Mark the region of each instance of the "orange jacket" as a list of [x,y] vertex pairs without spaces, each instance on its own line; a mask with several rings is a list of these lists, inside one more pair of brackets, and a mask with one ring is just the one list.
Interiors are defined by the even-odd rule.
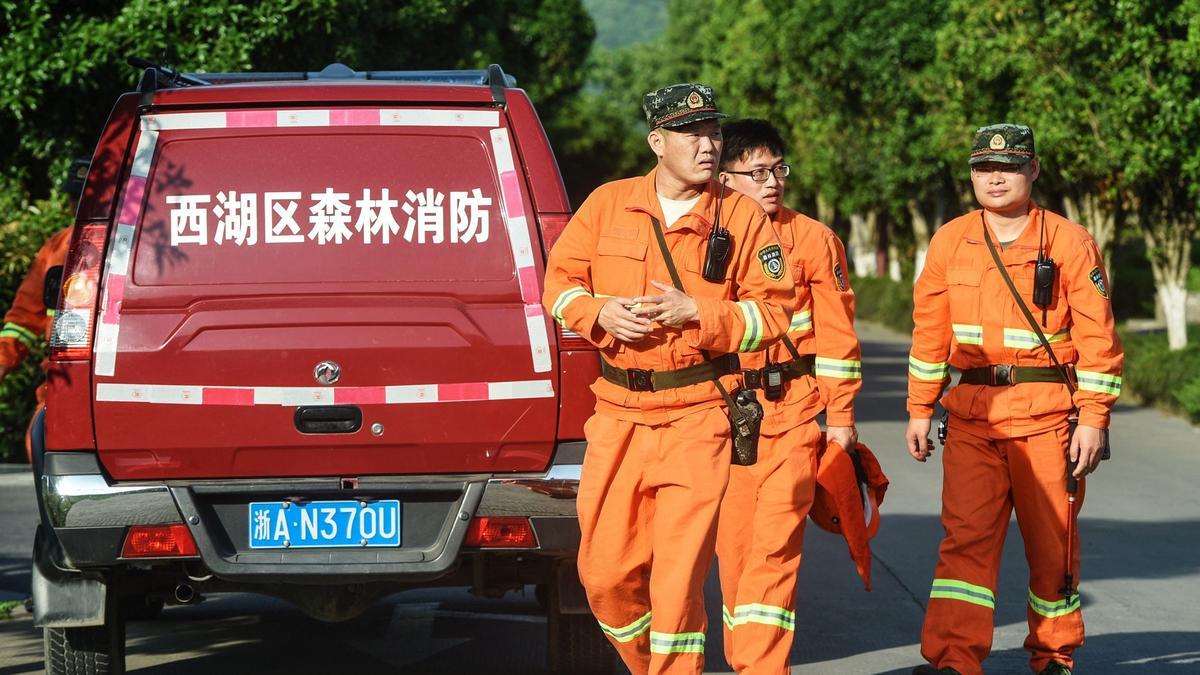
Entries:
[[[794,283],[785,265],[771,268],[777,278],[767,271],[769,262],[783,253],[765,214],[751,198],[727,189],[722,202],[721,225],[729,230],[734,244],[724,283],[711,283],[702,277],[703,264],[720,185],[711,180],[695,206],[664,233],[687,293],[697,300],[700,321],[678,328],[657,324],[651,334],[635,344],[616,340],[599,326],[597,318],[608,296],[631,297],[662,294],[648,282],[655,280],[671,285],[671,278],[653,233],[650,217],[663,218],[655,187],[656,170],[643,177],[610,182],[596,189],[573,216],[548,257],[543,304],[559,324],[597,345],[603,358],[615,366],[661,371],[677,369],[703,362],[700,350],[709,350],[711,355],[758,350],[786,332],[795,301]],[[709,382],[656,392],[633,392],[600,378],[592,387],[597,397],[597,410],[636,423],[657,424],[674,420],[700,409],[723,403],[714,385]]]
[[[1107,429],[1110,410],[1120,392],[1124,350],[1116,333],[1102,257],[1092,237],[1083,228],[1054,213],[1045,212],[1045,251],[1058,267],[1054,297],[1041,328],[1062,365],[1074,364],[1078,385],[1073,402],[1065,385],[1052,383],[1025,383],[1015,386],[958,385],[941,398],[945,408],[984,437],[1000,438],[1030,435],[1061,425],[1069,409],[1078,407],[1080,424]],[[1048,366],[1052,364],[994,265],[983,237],[981,210],[948,222],[931,240],[923,272],[915,284],[913,345],[910,355],[908,411],[915,418],[931,418],[934,405],[948,381],[948,366],[963,369],[993,365]],[[1000,255],[1023,300],[1040,323],[1043,311],[1032,304],[1033,271],[1038,252],[1042,210],[1034,204],[1025,231]]]
[[836,443],[826,444],[823,435],[818,456],[817,486],[809,516],[818,526],[827,531],[842,535],[866,589],[870,591],[870,541],[879,531],[881,518],[879,508],[883,501],[889,482],[875,456],[865,444],[858,443],[853,455]]
[[4,317],[4,324],[0,332],[0,367],[11,370],[20,364],[26,357],[30,350],[49,337],[54,309],[44,305],[44,290],[45,274],[49,268],[64,264],[72,228],[66,227],[56,233],[42,246],[19,288],[11,306]]
[[[786,338],[792,340],[801,355],[815,355],[815,378],[806,377],[788,382],[785,396],[779,401],[767,401],[761,397],[764,407],[763,433],[780,433],[811,420],[825,408],[827,425],[848,426],[854,424],[853,399],[862,386],[860,345],[854,328],[854,295],[847,278],[848,265],[843,244],[829,228],[815,220],[782,206],[772,223],[786,254],[796,286],[797,302]],[[766,358],[775,363],[789,361],[793,358],[781,340],[764,351],[742,356],[743,367],[761,368]]]

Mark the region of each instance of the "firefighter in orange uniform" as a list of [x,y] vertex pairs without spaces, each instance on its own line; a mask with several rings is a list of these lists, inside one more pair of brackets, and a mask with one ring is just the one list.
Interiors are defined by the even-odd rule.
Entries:
[[[11,305],[4,317],[4,323],[0,331],[0,381],[21,364],[31,351],[48,339],[55,308],[46,306],[44,300],[45,276],[50,268],[64,264],[73,227],[67,226],[50,237],[37,253],[34,261],[20,285]],[[85,158],[74,161],[61,188],[67,193],[69,210],[73,219],[91,160]],[[46,385],[43,381],[36,390],[37,411],[44,406]],[[27,431],[26,440],[27,455],[31,454],[30,439]]]
[[[1011,512],[1015,508],[1029,567],[1027,648],[1033,671],[1045,675],[1069,674],[1084,634],[1079,597],[1074,589],[1078,571],[1078,536],[1073,527],[1084,493],[1081,479],[1073,503],[1068,501],[1067,487],[1096,469],[1103,452],[1111,408],[1120,392],[1123,350],[1115,330],[1103,260],[1093,238],[1081,227],[1036,205],[1029,195],[1041,169],[1030,128],[1004,123],[977,130],[969,165],[975,196],[983,208],[947,223],[932,239],[924,268],[915,286],[913,347],[910,355],[907,444],[911,455],[923,463],[932,451],[929,436],[934,406],[939,398],[948,412],[948,433],[945,443],[942,523],[945,529],[922,634],[922,654],[931,665],[921,665],[913,672],[979,674],[991,647],[998,566]],[[1025,315],[992,257],[995,250],[1031,317]],[[941,397],[951,365],[962,372],[959,384]],[[1062,369],[1047,354],[1039,330],[1050,345]]]
[[[731,187],[754,198],[768,214],[796,286],[797,304],[785,338],[766,350],[741,357],[748,385],[759,389],[765,410],[757,464],[731,467],[729,485],[721,507],[717,546],[723,602],[725,656],[737,673],[787,673],[795,621],[796,579],[801,557],[803,526],[814,499],[818,451],[823,441],[816,416],[825,409],[829,441],[853,450],[857,439],[852,402],[861,385],[860,345],[853,326],[855,298],[846,278],[847,261],[844,246],[834,233],[822,224],[781,205],[790,168],[784,161],[785,145],[777,130],[765,120],[748,119],[725,123],[720,178]],[[789,350],[783,340],[790,340],[796,351]]]
[[[732,446],[729,417],[712,377],[722,377],[728,389],[737,382],[738,352],[756,351],[786,332],[796,299],[789,271],[770,262],[783,255],[766,216],[754,201],[711,180],[721,151],[720,114],[710,87],[680,83],[646,94],[642,104],[651,130],[647,139],[659,162],[647,176],[611,182],[596,189],[578,210],[549,254],[543,302],[556,321],[599,347],[603,376],[593,386],[598,406],[584,428],[588,444],[577,501],[581,537],[577,566],[594,615],[632,673],[702,673],[706,624],[702,587],[713,556],[718,508],[728,480]],[[675,290],[655,232],[658,223],[685,290]],[[733,246],[725,257],[708,242],[725,231]]]

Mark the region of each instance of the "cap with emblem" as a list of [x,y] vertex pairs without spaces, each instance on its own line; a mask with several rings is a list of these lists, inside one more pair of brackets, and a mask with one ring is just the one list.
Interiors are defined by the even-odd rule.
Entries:
[[647,122],[651,130],[661,127],[673,128],[703,120],[723,118],[729,116],[719,112],[712,88],[701,84],[682,83],[668,86],[645,94],[642,105]]
[[69,168],[66,177],[60,186],[61,191],[71,195],[79,196],[83,190],[89,170],[91,159],[90,157],[75,158]]
[[985,162],[998,162],[1014,164],[1024,164],[1035,158],[1035,150],[1033,132],[1028,126],[1015,124],[995,124],[976,129],[969,165],[973,165]]

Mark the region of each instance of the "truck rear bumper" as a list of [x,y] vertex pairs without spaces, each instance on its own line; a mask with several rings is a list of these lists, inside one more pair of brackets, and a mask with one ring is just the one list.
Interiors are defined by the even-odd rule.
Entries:
[[[530,554],[569,558],[578,550],[579,533],[575,508],[582,448],[564,447],[557,455],[571,464],[554,464],[543,474],[446,476],[433,477],[383,476],[361,477],[358,490],[400,496],[425,509],[425,537],[420,545],[391,550],[338,549],[250,551],[240,544],[241,532],[229,522],[237,500],[282,498],[294,494],[350,497],[336,479],[248,479],[215,481],[111,482],[105,477],[94,453],[46,452],[39,484],[45,516],[68,566],[80,569],[115,566],[127,562],[119,554],[129,526],[186,523],[196,541],[202,563],[220,578],[236,581],[270,580],[316,583],[377,578],[404,582],[434,579],[451,571],[458,561],[471,517],[506,516],[529,518],[537,538],[537,549],[526,549]],[[156,559],[137,558],[138,563],[154,563]]]

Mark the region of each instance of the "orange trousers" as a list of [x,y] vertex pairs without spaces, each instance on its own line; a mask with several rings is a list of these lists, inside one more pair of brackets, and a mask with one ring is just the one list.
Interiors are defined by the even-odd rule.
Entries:
[[748,467],[732,466],[718,526],[717,552],[723,601],[724,647],[726,660],[737,674],[788,674],[795,620],[796,580],[800,563],[804,527],[816,490],[817,451],[821,436],[819,427],[813,420],[774,436],[760,437],[757,464]]
[[[1024,646],[1031,654],[1032,671],[1039,672],[1052,660],[1073,667],[1073,651],[1083,644],[1084,631],[1078,594],[1068,601],[1062,595],[1068,509],[1066,482],[1068,431],[1066,425],[1037,435],[1005,439],[975,437],[952,419],[943,457],[944,472],[942,521],[946,535],[942,542],[922,634],[922,656],[936,667],[952,667],[964,675],[979,675],[992,646],[995,597],[1000,558],[1011,514],[1015,507],[1029,569],[1027,620],[1030,630]],[[1077,528],[1074,533],[1072,570],[1079,575],[1079,538]],[[1083,502],[1084,484],[1080,481],[1075,504],[1076,515]]]
[[644,425],[596,413],[584,427],[588,443],[577,500],[581,536],[577,568],[595,618],[633,675],[668,673],[702,673],[707,620],[703,598],[703,584],[713,559],[719,503],[727,485],[731,450],[730,425],[723,409],[715,406],[663,425]]

